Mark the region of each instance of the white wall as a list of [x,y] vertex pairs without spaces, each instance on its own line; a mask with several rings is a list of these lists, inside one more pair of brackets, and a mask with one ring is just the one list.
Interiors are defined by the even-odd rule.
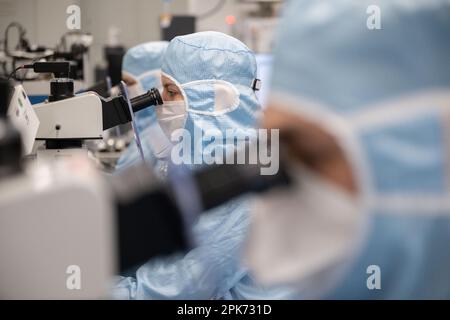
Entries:
[[[0,39],[3,39],[5,29],[10,22],[15,21],[20,22],[27,30],[27,37],[31,42],[49,46],[53,46],[66,29],[66,9],[69,4],[79,4],[80,0],[0,0]],[[16,31],[10,31],[12,35]]]
[[[34,43],[52,46],[57,42],[62,34],[67,31],[66,26],[66,8],[72,4],[78,4],[81,8],[82,31],[91,32],[96,39],[92,50],[92,57],[94,64],[102,61],[102,49],[108,38],[108,29],[113,25],[121,30],[120,40],[127,48],[139,43],[160,39],[159,16],[163,10],[163,0],[0,0],[0,39],[3,38],[3,33],[7,25],[12,21],[18,21],[26,27],[28,38]],[[256,7],[251,4],[244,4],[238,0],[226,0],[225,4],[221,10],[210,16],[197,22],[197,31],[211,30],[224,32],[241,38],[242,30],[237,29],[244,19],[245,11]],[[171,0],[171,11],[175,14],[185,14],[200,15],[207,12],[221,0]],[[237,24],[234,29],[225,23],[226,15],[234,15],[237,19]]]
[[[112,26],[119,28],[121,31],[119,36],[120,40],[126,47],[130,47],[140,43],[149,41],[160,40],[160,36],[159,17],[163,10],[162,0],[81,0],[82,20],[82,30],[90,32],[94,35],[96,40],[91,52],[95,62],[102,60],[103,48],[104,44],[108,41],[108,29]],[[187,1],[183,0],[174,0],[171,7],[174,13],[181,13],[185,14],[187,11]]]
[[[203,13],[207,12],[216,6],[221,0],[188,0],[189,6],[189,12],[198,16],[197,23],[197,31],[206,31],[210,30],[223,32],[231,35],[239,39],[256,52],[265,53],[271,52],[273,35],[272,33],[275,29],[276,19],[260,19],[250,18],[250,13],[258,12],[260,8],[258,4],[252,1],[234,0],[226,0],[222,8],[206,18],[200,18]],[[236,19],[236,23],[231,26],[226,24],[225,20],[228,15],[233,15]],[[276,13],[280,7],[280,4],[274,7]]]
[[[93,65],[100,63],[103,59],[103,47],[107,41],[109,26],[115,26],[121,30],[120,40],[128,48],[144,41],[160,40],[159,16],[163,10],[162,0],[0,0],[0,39],[3,39],[3,34],[6,27],[11,21],[19,21],[27,30],[27,37],[33,43],[49,46],[54,46],[63,34],[68,31],[66,27],[66,20],[68,16],[65,11],[70,4],[78,4],[81,9],[81,31],[93,33],[95,41],[91,51],[91,60]],[[173,13],[186,14],[188,10],[188,0],[173,0],[171,7]]]
[[[68,31],[66,25],[67,14],[66,10],[69,5],[76,4],[81,7],[81,30],[94,34],[94,42],[90,53],[92,71],[95,65],[103,63],[103,48],[108,40],[108,29],[113,26],[120,29],[120,41],[128,48],[142,42],[160,40],[159,16],[163,11],[163,0],[0,0],[0,39],[2,39],[5,28],[11,21],[17,21],[24,25],[27,30],[27,36],[32,43],[54,46],[61,36]],[[244,4],[238,0],[226,0],[224,7],[219,11],[205,19],[197,20],[197,31],[211,30],[224,32],[235,36],[245,41],[241,36],[243,29],[238,29],[246,16],[246,11],[255,8],[255,4]],[[185,14],[200,15],[207,12],[217,4],[219,0],[173,0],[170,7],[173,14]],[[237,19],[237,25],[232,28],[225,23],[226,15],[234,15]]]
[[[197,31],[217,31],[232,34],[233,32],[231,27],[225,23],[225,17],[228,15],[232,15],[239,16],[239,6],[236,0],[226,0],[225,5],[219,11],[208,17],[204,19],[199,19],[197,22]],[[188,0],[189,13],[195,15],[201,15],[207,12],[213,8],[221,0]]]

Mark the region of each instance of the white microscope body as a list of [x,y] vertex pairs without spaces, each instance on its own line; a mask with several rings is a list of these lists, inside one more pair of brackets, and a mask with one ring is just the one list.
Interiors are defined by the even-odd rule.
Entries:
[[20,132],[22,137],[22,142],[24,154],[28,155],[32,153],[33,147],[40,124],[39,120],[22,85],[16,85],[14,89],[8,108],[7,115],[10,120]]
[[101,139],[103,131],[102,106],[101,101],[95,93],[84,93],[69,99],[48,103],[43,103],[34,105],[34,109],[41,123],[36,138],[40,140],[57,139]]
[[[38,161],[61,157],[69,157],[82,148],[82,140],[102,139],[103,129],[102,104],[97,94],[88,92],[76,96],[72,98],[50,103],[46,102],[39,104],[33,106],[40,123],[39,129],[36,135],[36,140],[49,141],[79,141],[79,145],[72,148],[47,148],[42,145],[38,146],[36,152]],[[87,155],[87,149],[83,150]]]
[[50,162],[44,165],[28,167],[24,173],[0,180],[0,299],[99,299],[108,297],[108,287],[116,271],[117,261],[116,256],[114,218],[111,198],[107,193],[99,174],[84,157],[75,156],[68,160]]

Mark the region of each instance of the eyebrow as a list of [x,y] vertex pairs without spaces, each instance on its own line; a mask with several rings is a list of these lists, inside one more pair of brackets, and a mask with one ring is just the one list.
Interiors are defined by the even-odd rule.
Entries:
[[177,90],[175,91],[180,91],[178,87],[174,84],[166,84],[163,86],[171,89],[174,89],[174,91]]

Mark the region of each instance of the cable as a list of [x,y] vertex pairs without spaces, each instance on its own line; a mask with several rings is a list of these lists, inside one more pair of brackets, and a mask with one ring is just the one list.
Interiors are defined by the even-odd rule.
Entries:
[[16,77],[15,75],[16,73],[17,72],[23,68],[23,66],[18,66],[20,67],[15,68],[9,75],[7,79],[7,80],[11,80],[11,78],[12,78],[17,81],[19,81]]
[[10,80],[12,78],[17,81],[22,81],[22,83],[24,79],[17,79],[17,77],[15,75],[19,70],[24,69],[31,69],[33,68],[33,64],[24,64],[26,65],[22,65],[14,69],[14,71],[10,73],[10,74],[7,79],[8,80]]
[[218,0],[217,4],[211,9],[203,14],[197,15],[197,19],[200,20],[207,18],[213,15],[219,11],[224,7],[226,0]]

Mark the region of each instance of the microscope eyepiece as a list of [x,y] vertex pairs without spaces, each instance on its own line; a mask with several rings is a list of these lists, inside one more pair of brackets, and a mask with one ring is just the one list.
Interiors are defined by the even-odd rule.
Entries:
[[135,113],[147,107],[151,106],[155,106],[163,104],[163,101],[158,89],[154,88],[153,88],[144,94],[136,97],[130,100],[133,110],[134,114]]
[[[130,122],[132,118],[131,112],[129,108],[127,98],[121,94],[120,96],[104,99],[102,97],[103,121],[103,129],[106,130],[113,127]],[[163,104],[163,101],[159,92],[155,87],[146,93],[130,100],[132,111],[134,113],[146,108]]]

